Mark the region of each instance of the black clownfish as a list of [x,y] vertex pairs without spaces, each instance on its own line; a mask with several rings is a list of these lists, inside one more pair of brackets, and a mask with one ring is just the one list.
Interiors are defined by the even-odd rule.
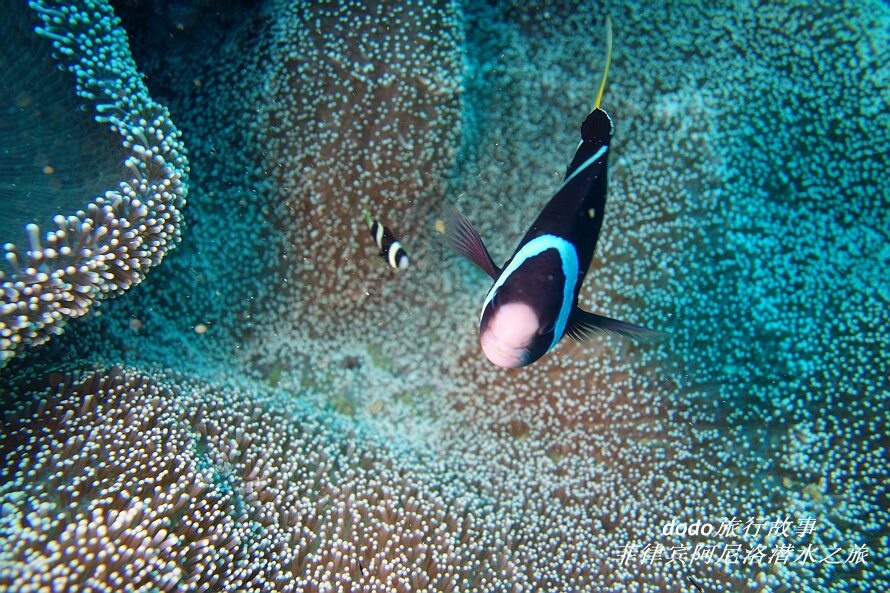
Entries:
[[611,54],[611,25],[607,19],[608,55],[606,69],[594,107],[581,125],[581,140],[567,169],[563,183],[535,220],[504,267],[497,268],[478,233],[467,219],[454,208],[449,213],[448,238],[454,249],[484,270],[495,281],[484,301],[480,323],[480,342],[485,355],[493,363],[506,369],[532,364],[556,345],[565,334],[581,342],[595,332],[607,332],[638,338],[662,334],[645,328],[585,311],[578,307],[578,294],[593,256],[604,215],[607,187],[607,160],[613,128],[609,115],[599,107],[605,85]]
[[365,213],[365,218],[370,230],[372,236],[379,250],[380,255],[385,259],[391,267],[397,270],[406,269],[409,265],[409,258],[407,252],[396,238],[390,229],[385,226],[377,220],[372,218],[369,213]]

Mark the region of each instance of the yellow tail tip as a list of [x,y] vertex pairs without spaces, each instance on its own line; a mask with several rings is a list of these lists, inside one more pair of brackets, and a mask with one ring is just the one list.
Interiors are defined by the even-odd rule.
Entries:
[[607,15],[605,20],[606,34],[606,63],[601,83],[596,98],[594,105],[594,109],[599,109],[604,92],[608,73],[611,62],[612,46],[612,22],[610,16]]

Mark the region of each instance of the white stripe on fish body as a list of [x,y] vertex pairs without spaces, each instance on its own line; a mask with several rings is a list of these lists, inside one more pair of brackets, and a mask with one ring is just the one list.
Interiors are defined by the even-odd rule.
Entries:
[[[563,299],[554,329],[554,337],[548,351],[554,347],[565,332],[570,314],[574,304],[574,295],[579,273],[579,262],[575,246],[564,238],[554,235],[547,234],[538,237],[525,244],[518,252],[496,281],[488,293],[484,302],[480,319],[497,291],[504,283],[510,275],[516,271],[525,261],[550,249],[556,250],[560,258],[565,282],[563,289]],[[604,149],[596,153],[599,155]],[[596,156],[589,160],[595,160]]]
[[[596,153],[575,169],[570,176],[565,179],[559,190],[561,190],[580,173],[585,169],[591,165],[605,154],[608,148],[608,145],[603,145]],[[579,149],[581,145],[579,144]]]
[[396,269],[403,269],[407,268],[409,264],[409,260],[406,252],[398,241],[394,241],[389,247],[387,255],[387,259],[390,266]]
[[382,224],[375,220],[374,220],[372,224],[372,229],[377,246],[382,250],[384,249],[383,242],[384,228]]

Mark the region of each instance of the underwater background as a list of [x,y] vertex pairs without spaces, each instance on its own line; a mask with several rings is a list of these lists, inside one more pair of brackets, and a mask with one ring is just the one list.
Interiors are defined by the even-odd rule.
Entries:
[[[890,368],[890,222],[887,154],[890,150],[890,9],[884,2],[678,3],[449,1],[365,2],[94,0],[6,2],[0,57],[2,241],[0,491],[0,591],[382,591],[825,592],[890,590]],[[490,281],[443,246],[436,223],[446,202],[456,204],[479,228],[496,262],[503,261],[560,182],[604,67],[604,16],[613,21],[615,46],[603,105],[615,122],[605,225],[580,299],[582,307],[671,333],[655,345],[604,335],[583,346],[567,340],[533,366],[505,372],[486,361],[478,344],[478,314]],[[393,228],[411,255],[410,269],[395,272],[379,257],[363,217],[366,210]]]

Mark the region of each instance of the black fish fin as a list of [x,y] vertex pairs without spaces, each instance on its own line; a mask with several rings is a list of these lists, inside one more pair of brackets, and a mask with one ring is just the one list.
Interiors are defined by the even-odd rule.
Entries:
[[473,262],[493,279],[497,279],[500,275],[501,271],[495,264],[487,250],[479,234],[467,218],[450,203],[446,203],[443,211],[446,227],[445,236],[452,248],[459,254]]
[[617,335],[631,338],[639,342],[653,342],[668,337],[667,333],[651,329],[603,316],[580,309],[576,306],[571,313],[566,333],[576,341],[583,342],[590,338],[593,334],[602,333]]

